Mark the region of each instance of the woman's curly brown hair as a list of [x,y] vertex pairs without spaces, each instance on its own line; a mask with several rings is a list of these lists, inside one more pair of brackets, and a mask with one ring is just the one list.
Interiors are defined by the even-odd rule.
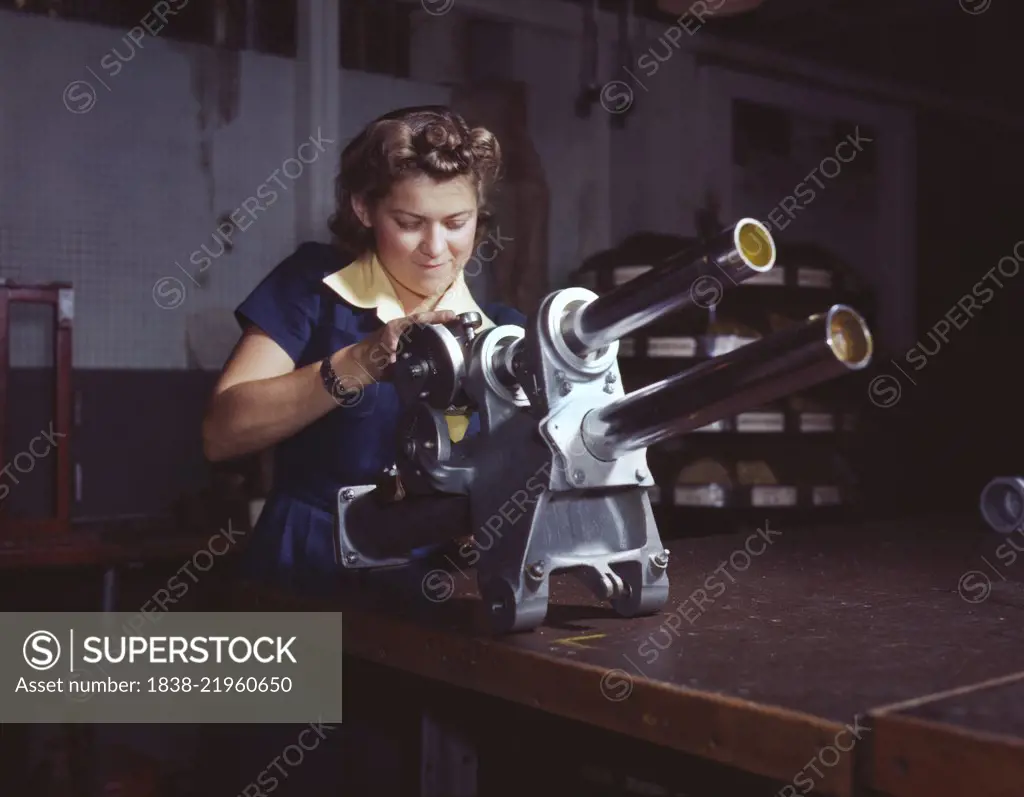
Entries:
[[485,205],[489,190],[500,178],[502,159],[498,141],[490,131],[482,127],[470,128],[462,117],[446,106],[431,105],[404,108],[393,111],[371,122],[345,147],[335,185],[336,210],[328,223],[336,245],[348,254],[359,256],[374,248],[374,231],[363,226],[352,207],[352,198],[359,195],[370,207],[388,195],[394,183],[408,176],[423,175],[439,180],[469,175],[476,189],[479,202],[477,241],[486,233],[492,215]]

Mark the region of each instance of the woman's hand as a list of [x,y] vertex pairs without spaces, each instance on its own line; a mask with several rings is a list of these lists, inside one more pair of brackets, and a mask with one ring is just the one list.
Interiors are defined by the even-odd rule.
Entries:
[[344,350],[351,359],[375,381],[381,380],[389,366],[395,362],[400,351],[405,344],[408,332],[411,326],[449,323],[456,319],[456,313],[445,310],[418,313],[388,322],[383,327],[360,342]]

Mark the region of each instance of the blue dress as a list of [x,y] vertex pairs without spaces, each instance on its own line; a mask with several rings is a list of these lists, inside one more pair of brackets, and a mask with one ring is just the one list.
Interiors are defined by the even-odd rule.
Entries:
[[[343,486],[375,484],[384,469],[395,462],[397,422],[400,406],[394,385],[386,382],[369,385],[360,401],[352,407],[339,407],[276,446],[274,460],[274,484],[242,559],[244,575],[279,588],[307,592],[329,591],[344,570],[335,564],[332,538],[337,491]],[[352,306],[323,283],[322,279],[348,265],[348,261],[333,245],[305,243],[267,275],[234,312],[241,326],[256,325],[284,349],[299,368],[316,363],[340,349],[360,341],[384,325],[375,310]],[[495,324],[525,324],[525,317],[518,311],[494,302],[480,307]],[[473,415],[466,436],[479,432],[479,418]]]

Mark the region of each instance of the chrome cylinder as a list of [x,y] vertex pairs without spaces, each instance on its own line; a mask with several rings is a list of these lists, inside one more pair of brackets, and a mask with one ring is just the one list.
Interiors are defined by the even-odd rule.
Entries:
[[706,308],[718,303],[724,292],[757,274],[769,271],[775,264],[776,247],[769,231],[761,222],[751,218],[744,218],[709,241],[670,257],[643,274],[627,282],[565,317],[562,332],[570,348],[579,356],[599,350],[667,315],[695,305]]
[[873,350],[872,336],[863,318],[850,307],[835,305],[826,313],[813,316],[803,323],[700,364],[683,373],[651,385],[586,414],[582,424],[582,439],[594,457],[610,462],[627,453],[689,432],[735,414],[751,410],[784,396],[851,371],[863,369],[869,364]]
[[981,513],[984,520],[991,529],[1002,534],[1010,534],[1024,529],[1024,477],[998,477],[989,482],[982,491],[980,502]]

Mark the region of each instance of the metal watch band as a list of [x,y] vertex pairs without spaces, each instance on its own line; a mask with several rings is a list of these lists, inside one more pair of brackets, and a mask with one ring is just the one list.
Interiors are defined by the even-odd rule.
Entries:
[[320,373],[323,384],[325,388],[337,404],[342,405],[342,400],[346,391],[344,386],[334,370],[329,357],[325,357],[321,362]]

